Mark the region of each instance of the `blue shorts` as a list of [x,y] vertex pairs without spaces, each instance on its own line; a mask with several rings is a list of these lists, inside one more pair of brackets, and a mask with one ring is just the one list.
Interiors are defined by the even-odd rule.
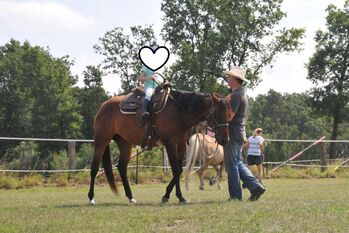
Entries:
[[262,163],[263,161],[263,157],[262,155],[258,156],[254,155],[248,155],[247,158],[247,163],[249,166],[252,165],[258,165]]

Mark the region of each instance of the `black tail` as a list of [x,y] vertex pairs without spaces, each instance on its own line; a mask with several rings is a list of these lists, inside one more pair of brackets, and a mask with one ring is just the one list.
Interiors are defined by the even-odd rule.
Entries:
[[114,194],[118,195],[119,194],[115,183],[115,180],[113,172],[111,160],[109,144],[106,148],[102,157],[102,161],[106,177],[108,182],[111,189],[114,193]]

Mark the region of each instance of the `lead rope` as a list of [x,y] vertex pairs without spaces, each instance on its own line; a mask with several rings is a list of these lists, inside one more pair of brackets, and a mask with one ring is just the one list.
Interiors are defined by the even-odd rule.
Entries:
[[[203,155],[208,159],[212,158],[217,154],[218,148],[219,145],[217,141],[215,139],[216,148],[214,152],[210,155],[207,155],[205,149],[205,141],[208,142],[207,138],[206,140],[206,135],[204,132],[203,137],[202,144],[199,139],[200,147],[201,151],[203,151]],[[208,128],[206,125],[206,132]],[[197,139],[198,137],[198,132],[197,134]]]
[[[210,155],[207,155],[204,149],[205,142],[204,143],[203,141],[202,149],[205,156],[205,157],[209,159],[214,157],[215,156],[216,156],[218,149],[218,145],[217,141],[215,141],[216,143],[216,148],[214,152]],[[204,134],[204,140],[205,138],[204,142],[206,140],[205,136]]]

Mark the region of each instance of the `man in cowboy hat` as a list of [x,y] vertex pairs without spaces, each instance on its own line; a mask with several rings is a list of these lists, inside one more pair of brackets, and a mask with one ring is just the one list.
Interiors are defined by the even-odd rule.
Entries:
[[244,184],[249,190],[251,194],[249,201],[257,201],[261,195],[265,192],[265,189],[259,181],[252,174],[248,168],[243,164],[241,155],[242,151],[242,145],[246,139],[245,126],[245,122],[247,118],[248,103],[248,99],[243,88],[244,83],[250,83],[245,77],[246,71],[239,67],[233,67],[231,70],[223,71],[226,76],[226,80],[231,90],[229,98],[233,116],[232,120],[229,124],[230,141],[223,147],[224,151],[224,161],[228,177],[228,187],[230,196],[229,200],[242,200],[242,191],[240,183],[240,178],[244,183]]

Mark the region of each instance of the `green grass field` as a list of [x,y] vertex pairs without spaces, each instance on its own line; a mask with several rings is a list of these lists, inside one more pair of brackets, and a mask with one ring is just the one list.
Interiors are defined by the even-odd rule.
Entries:
[[89,206],[87,196],[88,186],[56,188],[48,187],[14,190],[0,190],[0,232],[349,232],[349,179],[341,178],[334,179],[273,179],[265,180],[267,191],[258,202],[247,202],[248,193],[244,190],[244,202],[228,202],[226,181],[222,183],[224,190],[220,191],[215,186],[211,187],[207,185],[205,191],[198,190],[198,183],[194,180],[189,191],[183,190],[184,196],[192,202],[184,206],[179,204],[174,192],[171,197],[170,204],[162,205],[160,201],[165,190],[166,184],[132,185],[133,193],[139,204],[130,205],[123,193],[123,187],[119,186],[121,195],[117,197],[113,195],[108,186],[97,186],[95,192],[96,206]]

